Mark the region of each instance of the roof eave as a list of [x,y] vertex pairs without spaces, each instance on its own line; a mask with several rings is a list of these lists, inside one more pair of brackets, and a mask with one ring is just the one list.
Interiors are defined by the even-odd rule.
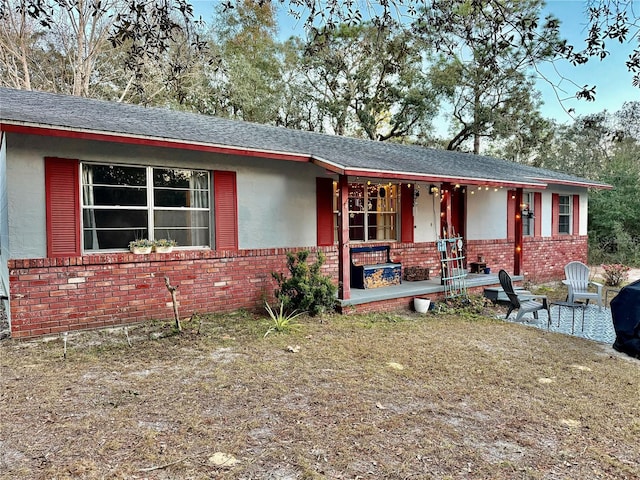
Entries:
[[370,177],[377,177],[415,182],[448,183],[470,185],[478,185],[496,187],[516,188],[547,189],[547,184],[539,181],[521,182],[486,177],[470,177],[451,175],[438,175],[413,172],[391,171],[375,169],[355,168],[346,167],[327,160],[321,159],[314,156],[312,160],[313,163],[324,168],[329,171],[340,175]]
[[46,125],[41,125],[1,121],[0,130],[4,132],[64,138],[69,138],[107,142],[139,145],[225,154],[266,158],[278,160],[305,162],[311,162],[311,155],[304,154],[247,148],[211,143],[198,142],[128,134],[108,133],[83,129]]
[[587,188],[610,190],[614,188],[612,185],[605,184],[596,182],[584,181],[560,180],[547,178],[543,178],[531,177],[535,180],[545,181],[549,184],[555,185],[572,186]]
[[195,151],[301,162],[310,162],[336,174],[352,176],[378,177],[415,182],[452,183],[470,185],[486,185],[494,187],[545,189],[551,184],[603,189],[612,189],[612,186],[598,183],[560,180],[545,178],[532,178],[528,181],[519,182],[487,177],[469,177],[454,175],[438,175],[415,172],[408,172],[361,168],[352,168],[308,154],[243,147],[148,136],[99,131],[69,127],[4,120],[0,122],[0,131],[21,134],[88,140],[188,150]]

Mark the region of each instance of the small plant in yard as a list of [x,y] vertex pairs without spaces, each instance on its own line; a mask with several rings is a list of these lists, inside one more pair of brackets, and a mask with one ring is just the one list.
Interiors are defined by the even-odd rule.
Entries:
[[325,257],[322,252],[317,252],[317,260],[312,264],[308,264],[307,259],[310,251],[305,250],[298,252],[295,256],[292,252],[287,253],[287,267],[291,275],[288,279],[281,273],[274,272],[272,275],[278,283],[278,288],[275,292],[276,297],[284,307],[284,311],[305,311],[314,316],[333,311],[335,308],[337,287],[332,282],[330,276],[322,275],[321,268],[325,261]]
[[279,311],[274,310],[269,304],[268,302],[265,302],[265,308],[272,322],[272,324],[265,334],[264,337],[273,332],[283,333],[287,333],[299,327],[299,324],[293,321],[305,312],[298,312],[294,311],[290,313],[285,313],[283,301],[280,305]]
[[607,286],[616,287],[621,285],[628,277],[628,273],[630,269],[628,266],[621,264],[603,264],[602,266],[604,273],[603,273],[605,285]]
[[443,313],[456,314],[465,317],[474,318],[480,316],[484,316],[487,310],[488,309],[493,307],[491,301],[481,295],[470,295],[467,297],[460,297],[444,300],[446,301],[440,303],[439,313]]

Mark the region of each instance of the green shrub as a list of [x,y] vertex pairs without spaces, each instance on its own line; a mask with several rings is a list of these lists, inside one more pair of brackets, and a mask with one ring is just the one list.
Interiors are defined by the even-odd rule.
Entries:
[[277,299],[284,305],[284,309],[288,312],[295,311],[305,312],[313,316],[335,310],[337,288],[332,282],[330,277],[321,274],[321,268],[325,261],[325,255],[321,252],[317,252],[316,261],[311,264],[307,264],[310,251],[304,250],[294,255],[292,252],[287,253],[287,267],[291,276],[286,279],[284,274],[275,272],[271,273],[279,285],[275,292]]
[[602,264],[604,281],[606,286],[617,287],[621,285],[628,277],[628,273],[630,269],[628,266],[621,264]]
[[620,223],[614,221],[612,229],[607,236],[600,236],[590,233],[589,242],[589,263],[593,265],[598,264],[615,264],[617,263],[636,266],[640,265],[640,241],[629,234]]

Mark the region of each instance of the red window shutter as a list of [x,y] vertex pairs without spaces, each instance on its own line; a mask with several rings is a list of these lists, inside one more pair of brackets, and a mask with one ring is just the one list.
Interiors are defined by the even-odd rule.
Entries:
[[541,192],[534,192],[534,203],[533,207],[534,217],[534,237],[540,237],[542,234],[541,230],[542,228],[542,196]]
[[45,187],[46,209],[47,257],[68,257],[81,255],[80,229],[79,160],[45,157]]
[[331,246],[334,242],[334,229],[333,198],[334,194],[333,179],[321,177],[316,177],[316,199],[317,221],[317,246]]
[[414,216],[413,212],[414,190],[414,185],[402,184],[401,187],[401,242],[406,243],[414,243]]
[[516,204],[516,190],[508,190],[507,193],[507,240],[515,240],[515,226]]
[[573,202],[572,215],[572,235],[579,235],[580,215],[580,195],[573,195],[572,198]]
[[552,235],[557,236],[559,233],[559,194],[554,193],[552,196]]
[[238,249],[237,196],[236,173],[231,171],[214,171],[215,232],[215,248],[218,250],[234,250]]

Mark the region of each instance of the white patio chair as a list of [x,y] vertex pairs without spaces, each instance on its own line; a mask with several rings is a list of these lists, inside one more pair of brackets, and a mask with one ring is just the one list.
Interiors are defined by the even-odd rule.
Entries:
[[[578,261],[574,261],[569,263],[564,267],[566,279],[562,281],[568,288],[568,292],[567,301],[573,303],[580,299],[585,299],[587,304],[592,299],[596,300],[600,310],[603,305],[602,292],[603,284],[589,280],[589,267]],[[597,291],[589,290],[590,285],[595,287]]]

